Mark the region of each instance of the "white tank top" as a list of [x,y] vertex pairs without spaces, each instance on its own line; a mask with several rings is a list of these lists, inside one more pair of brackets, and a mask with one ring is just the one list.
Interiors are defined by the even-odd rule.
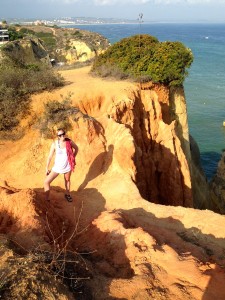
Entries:
[[69,163],[67,154],[66,147],[64,148],[60,148],[60,146],[58,142],[56,140],[55,145],[55,160],[54,165],[52,169],[55,172],[61,174],[67,173],[67,172],[71,171],[71,168]]

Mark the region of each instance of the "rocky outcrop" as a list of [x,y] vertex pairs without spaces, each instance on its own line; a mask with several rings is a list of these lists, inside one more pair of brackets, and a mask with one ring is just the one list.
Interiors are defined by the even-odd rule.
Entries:
[[[199,169],[199,156],[192,141],[191,150],[190,146],[185,97],[183,87],[176,88],[158,84],[146,83],[139,86],[129,82],[129,87],[120,92],[119,87],[116,96],[112,96],[117,90],[112,83],[92,77],[87,73],[90,68],[77,70],[76,84],[74,87],[77,99],[73,101],[74,106],[78,106],[80,110],[95,118],[95,122],[89,121],[84,124],[82,120],[73,123],[74,129],[72,134],[81,148],[79,155],[81,164],[77,168],[77,175],[76,184],[72,183],[74,189],[81,188],[96,182],[106,182],[106,174],[113,177],[114,175],[104,171],[111,163],[121,177],[127,177],[134,182],[142,197],[148,201],[161,204],[201,208],[209,208],[207,201],[207,183],[203,173]],[[39,174],[45,163],[44,153],[48,151],[48,144],[42,140],[41,144],[36,143],[28,146],[21,155],[18,167],[24,175],[33,174]],[[101,85],[108,86],[107,90],[113,89],[108,96],[98,91],[96,96],[96,87]],[[89,89],[85,89],[83,82],[89,82]],[[85,78],[81,84],[79,81],[85,71]],[[115,84],[127,85],[121,82]],[[9,168],[5,164],[2,168]],[[68,82],[75,79],[71,77]],[[69,89],[74,89],[70,84]],[[33,148],[36,152],[32,154]]]
[[[182,89],[174,90],[162,85],[149,83],[139,87],[130,82],[107,81],[89,76],[90,67],[62,72],[64,77],[70,84],[54,92],[45,92],[32,98],[32,111],[27,121],[26,134],[18,141],[3,141],[0,145],[1,156],[0,161],[1,174],[0,187],[0,232],[5,236],[29,251],[20,261],[20,273],[24,274],[22,284],[32,297],[37,285],[47,293],[58,299],[58,287],[45,287],[43,277],[32,271],[39,266],[40,258],[38,250],[47,249],[47,266],[57,266],[61,262],[62,269],[56,268],[50,270],[64,272],[68,252],[76,255],[73,272],[79,286],[83,284],[83,291],[91,291],[84,299],[93,299],[100,300],[113,299],[142,300],[161,299],[208,300],[225,298],[224,284],[225,278],[225,244],[224,217],[208,210],[199,210],[185,206],[193,206],[192,193],[190,158],[188,143],[188,128],[184,126],[186,122],[185,107]],[[60,99],[60,95],[66,97],[68,90],[77,93],[72,100],[72,105],[93,118],[85,119],[78,115],[72,124],[73,128],[68,134],[79,146],[75,172],[72,174],[71,191],[73,202],[69,203],[65,200],[63,177],[57,177],[53,183],[49,202],[45,201],[42,185],[44,178],[46,161],[52,141],[43,139],[35,126],[31,126],[43,112],[43,103]],[[12,275],[12,262],[1,248],[0,259],[0,272]],[[14,277],[6,277],[7,288],[6,299],[14,299],[19,292],[20,284],[12,284]],[[198,154],[194,146],[191,146],[192,157],[198,167]],[[181,103],[183,108],[179,110],[179,116],[175,113]],[[62,294],[63,299],[70,299],[68,295]],[[32,276],[25,276],[30,269]],[[21,260],[28,268],[22,267]],[[30,264],[31,259],[35,266]]]
[[218,164],[217,172],[215,176],[212,179],[210,183],[210,197],[211,203],[210,201],[211,206],[210,208],[215,211],[222,214],[225,214],[225,152],[223,152],[221,159]]
[[3,53],[8,56],[14,60],[18,61],[26,65],[33,64],[37,64],[35,63],[41,62],[50,66],[51,65],[49,55],[40,39],[36,38],[26,38],[24,39],[15,41],[7,43],[4,47],[3,49]]
[[[143,198],[151,202],[169,205],[177,205],[193,207],[204,209],[210,208],[208,193],[208,184],[200,163],[200,156],[197,144],[194,142],[193,138],[189,139],[189,132],[185,97],[183,88],[167,87],[159,84],[147,83],[141,85],[138,89],[131,91],[123,100],[117,99],[110,103],[107,110],[110,120],[113,120],[122,128],[126,127],[129,132],[125,133],[120,132],[118,138],[121,142],[118,149],[114,146],[114,154],[123,170],[129,171],[129,175],[135,183],[139,191]],[[86,111],[91,115],[96,108],[90,107],[90,101],[80,108]],[[124,134],[130,136],[130,141],[123,139]],[[107,141],[110,136],[105,136]],[[113,126],[108,124],[102,126]],[[91,106],[96,105],[92,103]]]
[[117,122],[125,124],[131,131],[134,141],[135,147],[134,162],[136,170],[133,180],[134,180],[143,198],[147,199],[152,202],[171,205],[193,206],[190,166],[190,150],[188,136],[188,127],[185,100],[183,94],[179,91],[172,90],[168,87],[162,85],[149,83],[141,86],[141,90],[134,95],[134,100],[127,103],[123,101],[115,107],[115,111],[111,117]]
[[69,45],[69,47],[65,48],[58,48],[57,51],[57,56],[64,57],[66,61],[67,64],[73,64],[79,62],[84,62],[92,60],[95,56],[101,54],[103,51],[103,49],[94,49],[89,45],[82,41],[72,40],[70,40]]
[[38,34],[38,36],[42,36],[42,41],[51,58],[55,60],[55,62],[63,62],[67,64],[81,63],[92,60],[96,56],[103,52],[109,47],[110,43],[106,38],[101,35],[97,33],[79,29],[75,28],[68,28],[52,27],[42,26],[26,26],[27,29],[33,32],[33,35]]
[[205,209],[210,208],[209,197],[209,189],[206,177],[202,168],[201,163],[200,156],[200,152],[197,144],[193,137],[189,133],[188,118],[186,102],[184,91],[183,87],[172,87],[170,94],[170,113],[173,119],[176,120],[176,132],[181,142],[182,148],[186,157],[190,171],[191,177],[192,193],[193,199],[193,203],[194,207],[201,209]]
[[[39,190],[24,190],[14,189],[5,185],[0,188],[0,229],[1,237],[0,270],[1,274],[7,274],[2,282],[7,288],[1,290],[2,299],[15,299],[20,293],[28,298],[34,296],[37,290],[43,299],[51,295],[58,299],[77,299],[80,293],[84,299],[102,300],[109,299],[145,300],[158,299],[170,299],[199,300],[224,299],[225,295],[224,285],[225,275],[224,269],[225,265],[225,239],[224,230],[221,225],[225,217],[209,211],[201,211],[189,208],[158,205],[144,201],[140,196],[132,194],[126,195],[127,199],[113,204],[115,209],[111,210],[104,208],[104,197],[93,188],[79,191],[72,195],[75,201],[71,203],[62,202],[63,192],[58,189],[54,188],[50,203],[46,203],[43,193]],[[73,274],[67,283],[72,294],[54,276],[59,275],[65,279],[69,271]]]
[[[222,281],[225,275],[220,258],[216,268],[213,263],[207,263],[208,259],[204,253],[212,254],[214,258],[223,255],[224,239],[214,239],[213,235],[203,233],[196,226],[201,213],[196,211],[195,219],[191,209],[175,208],[174,212],[177,217],[180,209],[184,215],[192,215],[192,226],[188,225],[185,220],[179,221],[173,214],[169,217],[156,218],[153,206],[148,213],[144,208],[137,208],[126,210],[121,209],[108,212],[102,212],[99,217],[94,220],[87,230],[86,234],[76,240],[76,247],[86,252],[95,251],[92,256],[95,272],[91,284],[92,290],[99,300],[107,299],[109,294],[114,298],[146,300],[156,299],[191,299],[195,300],[199,299],[210,300],[213,294],[218,299],[223,299],[225,292],[222,286]],[[200,222],[211,222],[214,214],[210,212],[204,212]],[[223,216],[218,217],[223,221]],[[210,278],[205,277],[207,273]]]
[[190,138],[191,160],[191,170],[192,186],[192,190],[194,202],[194,206],[195,208],[204,209],[212,209],[209,192],[209,185],[205,174],[203,168],[202,170],[200,155],[200,151],[198,146],[196,142],[192,136],[190,134]]
[[[71,64],[88,62],[98,55],[102,53],[108,48],[110,44],[108,40],[100,34],[84,30],[73,28],[58,28],[43,26],[24,26],[22,29],[23,30],[28,32],[23,39],[18,40],[8,43],[4,46],[5,52],[9,56],[26,64],[32,64],[40,61],[50,65],[50,59],[55,63],[59,63],[59,62],[71,65]],[[21,27],[17,27],[17,31],[21,30]]]
[[[94,33],[82,30],[73,29],[69,29],[65,31],[65,29],[60,29],[53,31],[56,39],[56,46],[54,51],[51,51],[51,56],[55,58],[57,62],[61,60],[68,64],[81,63],[90,61],[98,55],[104,52],[110,45],[107,39],[97,33]],[[63,36],[60,30],[64,30],[64,34],[67,36]]]

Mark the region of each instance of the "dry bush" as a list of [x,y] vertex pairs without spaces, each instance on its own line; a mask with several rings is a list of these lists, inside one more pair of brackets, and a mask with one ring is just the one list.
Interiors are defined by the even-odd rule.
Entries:
[[0,299],[47,299],[47,295],[52,294],[53,299],[58,299],[57,295],[62,292],[64,284],[64,291],[66,295],[65,285],[67,286],[76,299],[88,300],[92,299],[91,292],[86,283],[91,278],[91,274],[84,256],[90,253],[79,253],[70,248],[70,244],[77,236],[82,235],[86,228],[79,229],[79,223],[83,208],[83,203],[76,219],[74,209],[74,226],[71,230],[71,232],[68,236],[68,229],[66,225],[62,224],[61,234],[56,235],[47,214],[46,215],[46,234],[49,239],[48,246],[46,243],[40,244],[36,247],[32,249],[26,249],[15,241],[7,239],[7,246],[3,252],[2,248],[1,254],[10,250],[14,252],[11,254],[7,264],[3,269],[0,263],[1,276],[0,277]]
[[72,100],[71,102],[72,93],[69,92],[65,99],[61,94],[61,100],[56,100],[50,101],[44,104],[44,113],[39,119],[38,123],[36,127],[40,132],[43,137],[47,139],[52,139],[55,135],[55,130],[58,128],[64,128],[65,131],[70,131],[73,127],[73,122],[77,122],[81,117],[85,121],[89,120],[92,121],[96,121],[94,118],[84,113],[77,107],[72,106]]
[[41,65],[25,65],[17,64],[8,58],[7,58],[2,61],[0,68],[0,112],[1,110],[0,119],[0,132],[5,131],[10,131],[18,125],[21,118],[22,118],[29,113],[30,105],[30,95],[33,93],[42,91],[47,89],[50,90],[63,85],[64,83],[62,77],[51,69],[45,66]]
[[[113,77],[115,79],[120,80],[127,79],[128,77],[128,75],[127,75],[118,67],[114,65],[106,64],[102,64],[104,65],[99,66],[98,70],[96,72],[92,72],[93,76],[94,75],[100,76],[104,78],[109,77]],[[131,77],[130,78],[131,80]]]

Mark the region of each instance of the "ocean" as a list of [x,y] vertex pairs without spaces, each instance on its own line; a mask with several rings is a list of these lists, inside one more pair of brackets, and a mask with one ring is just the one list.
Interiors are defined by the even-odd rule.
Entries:
[[136,24],[112,24],[90,25],[76,25],[74,27],[100,33],[107,38],[112,44],[125,37],[137,34],[149,34],[158,38],[159,41],[180,41],[192,50],[194,57],[194,62],[189,70],[189,74],[184,83],[187,105],[190,134],[194,137],[200,149],[202,166],[209,181],[214,175],[222,152],[225,147],[225,127],[223,127],[223,121],[225,121],[225,24],[193,24],[161,23],[138,23]]

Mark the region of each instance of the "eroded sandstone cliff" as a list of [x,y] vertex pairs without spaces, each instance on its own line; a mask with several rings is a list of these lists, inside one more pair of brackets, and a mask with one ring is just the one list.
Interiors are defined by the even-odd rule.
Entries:
[[184,95],[179,91],[175,91],[165,86],[156,84],[146,84],[139,87],[141,88],[133,94],[133,99],[128,102],[122,101],[114,107],[115,111],[112,116],[115,121],[123,124],[131,130],[131,134],[134,140],[135,152],[133,159],[136,168],[134,180],[143,198],[152,202],[170,205],[193,206],[190,169],[188,162],[190,162],[190,153],[187,118]]
[[[90,290],[92,294],[83,299],[132,299],[141,300],[160,299],[210,300],[214,297],[221,300],[225,298],[224,285],[225,247],[224,216],[208,211],[201,211],[193,208],[191,176],[189,139],[185,101],[182,89],[172,90],[162,85],[150,84],[141,87],[131,82],[108,81],[92,77],[88,74],[89,68],[62,72],[68,85],[56,91],[33,96],[32,101],[33,110],[29,117],[21,122],[26,134],[19,141],[3,141],[0,145],[1,156],[0,163],[1,172],[0,209],[0,231],[29,251],[36,262],[39,254],[35,251],[43,246],[51,253],[52,249],[64,249],[65,241],[69,241],[66,250],[75,253],[85,261],[88,272],[85,276],[76,269],[76,277],[85,277],[83,290]],[[43,114],[43,103],[57,99],[62,95],[66,96],[68,92],[75,92],[71,102],[82,111],[93,117],[96,121],[80,118],[73,122],[73,130],[67,134],[79,145],[79,153],[76,160],[76,170],[72,176],[71,193],[74,201],[70,204],[64,199],[63,178],[59,176],[52,185],[50,204],[46,203],[42,187],[47,156],[52,140],[45,140],[38,131],[37,117]],[[0,267],[13,278],[6,253],[2,252],[1,260],[5,262]],[[41,279],[33,275],[32,286]],[[58,297],[59,289],[51,290],[54,296]],[[13,295],[17,292],[13,287],[7,292]],[[62,299],[70,299],[67,293]],[[49,288],[44,288],[45,293],[49,293]],[[33,289],[27,288],[32,296]]]
[[215,176],[212,179],[210,183],[210,197],[211,203],[210,201],[211,206],[210,208],[215,211],[222,214],[225,214],[225,194],[224,190],[225,186],[225,152],[223,152],[222,156],[218,164],[217,172]]
[[[81,63],[92,60],[95,56],[104,52],[108,48],[110,44],[108,40],[100,34],[93,32],[85,30],[74,28],[68,28],[52,27],[37,25],[39,26],[26,26],[27,29],[32,31],[39,36],[43,36],[43,43],[51,58],[58,62],[63,62],[67,64]],[[44,36],[47,35],[47,37]]]
[[33,64],[41,62],[50,66],[51,64],[49,55],[44,46],[42,41],[40,39],[36,38],[26,38],[22,40],[19,40],[7,43],[4,47],[3,54],[8,56],[14,60],[14,61],[18,61],[24,64]]
[[[81,146],[80,159],[82,170],[78,167],[79,176],[76,182],[75,189],[82,185],[82,180],[96,157],[100,156],[100,164],[104,163],[104,158],[111,155],[111,159],[115,156],[117,161],[113,161],[121,172],[130,178],[137,187],[143,198],[151,202],[169,205],[179,205],[189,207],[207,208],[205,193],[200,197],[196,191],[194,201],[192,186],[197,177],[193,175],[195,168],[191,156],[185,97],[182,88],[170,88],[163,85],[149,83],[141,86],[130,83],[125,83],[128,87],[121,92],[113,90],[113,83],[106,82],[112,91],[105,94],[96,89],[98,79],[85,75],[87,77],[81,85],[76,87],[76,99],[73,100],[73,104],[89,115],[95,117],[95,122],[87,121],[85,127],[82,120],[74,123],[74,137]],[[47,151],[49,142],[36,138],[36,143],[23,150],[28,154],[20,158],[20,167],[24,174],[31,173],[35,170],[39,175],[45,163],[43,151]],[[198,186],[205,182],[203,176],[198,178]],[[33,149],[35,153],[36,161],[31,160]],[[101,166],[96,164],[96,169],[102,174]],[[65,90],[74,89],[69,85]],[[86,90],[86,82],[88,82],[88,90]],[[88,139],[82,139],[85,135]],[[34,103],[34,113],[36,108]]]
[[[64,63],[70,65],[76,63],[82,63],[91,61],[93,58],[102,53],[108,48],[110,44],[108,40],[100,34],[84,30],[73,28],[62,28],[43,26],[25,26],[16,28],[17,31],[23,33],[24,37],[8,43],[4,46],[4,52],[14,59],[26,64],[33,64],[41,61],[42,62],[50,65],[50,59],[55,63]],[[1,57],[1,50],[0,55]]]

